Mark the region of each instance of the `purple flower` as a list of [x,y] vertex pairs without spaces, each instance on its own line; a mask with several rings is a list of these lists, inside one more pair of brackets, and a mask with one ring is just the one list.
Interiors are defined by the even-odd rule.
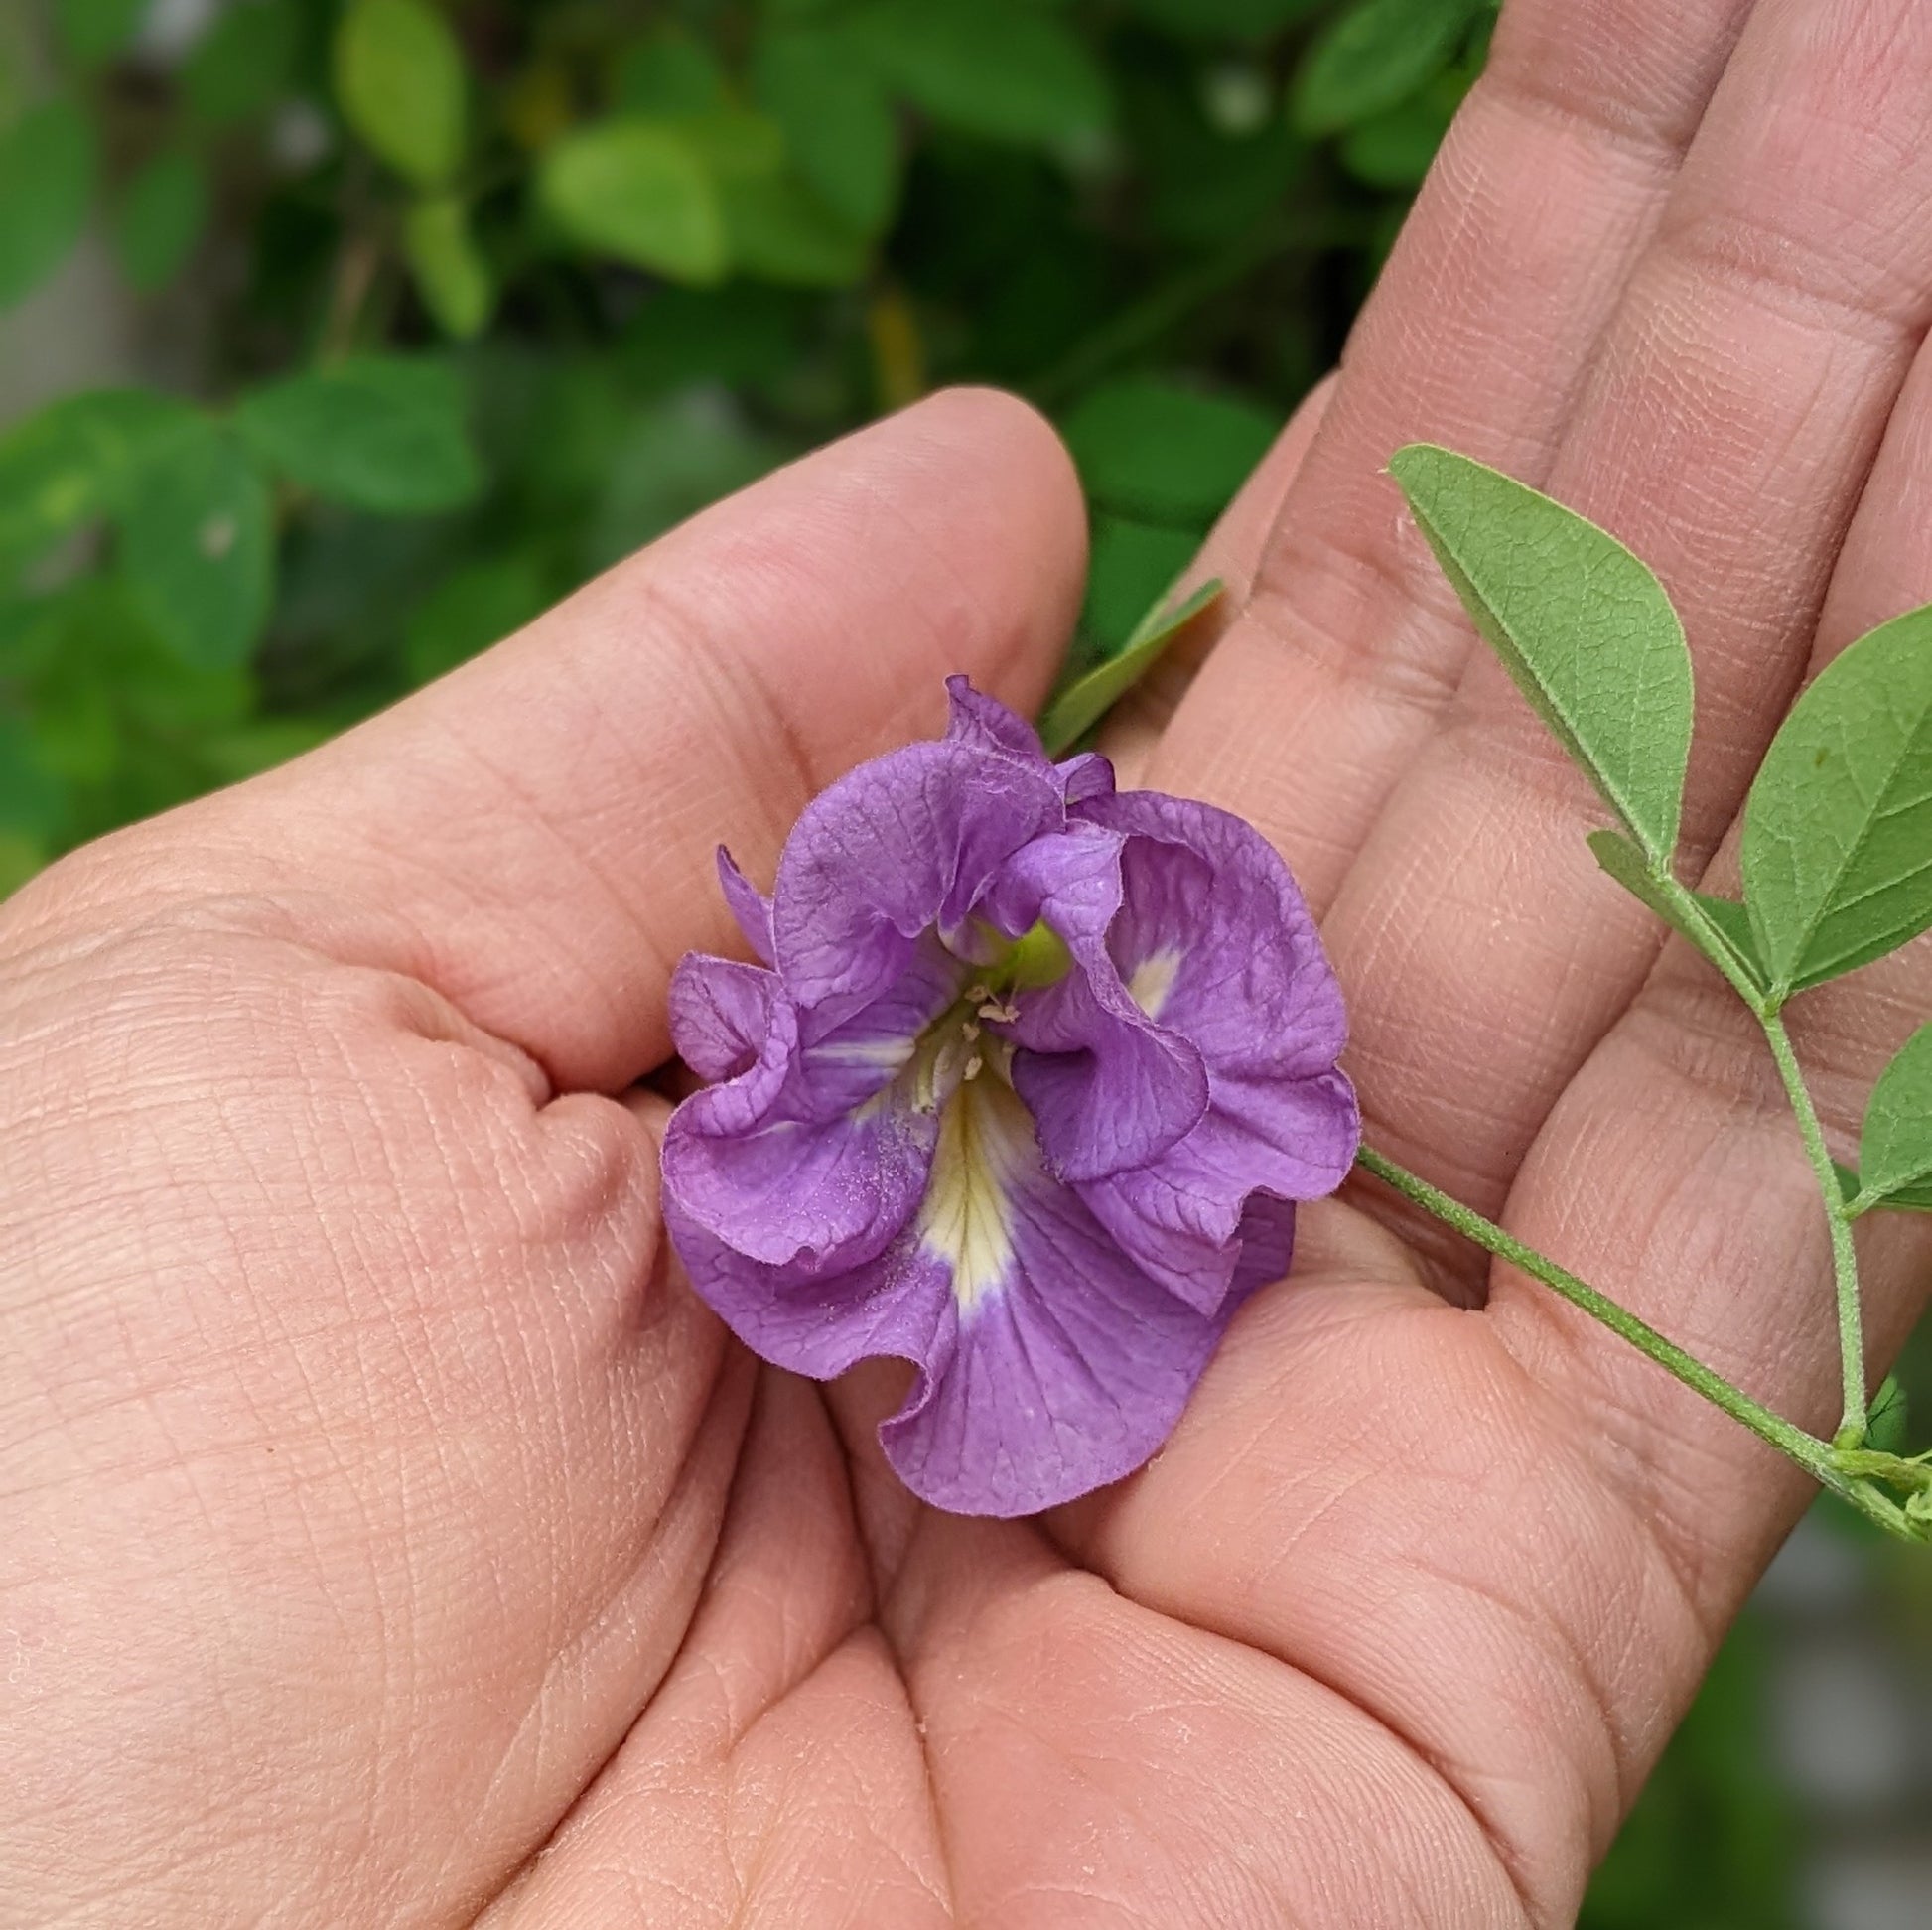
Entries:
[[1295,1201],[1328,1194],[1347,1173],[1359,1136],[1355,1097],[1335,1063],[1346,1029],[1342,1000],[1307,908],[1281,860],[1253,829],[1219,810],[1154,792],[1116,793],[1111,765],[1092,755],[1054,765],[1020,717],[953,678],[949,733],[864,764],[812,802],[786,842],[769,903],[720,852],[725,896],[762,967],[692,954],[674,977],[670,1012],[679,1052],[710,1085],[677,1108],[663,1152],[667,1225],[699,1293],[750,1348],[773,1363],[824,1380],[873,1355],[902,1356],[919,1368],[908,1402],[880,1429],[887,1456],[912,1491],[953,1512],[1018,1516],[1072,1498],[1132,1471],[1162,1445],[1241,1299],[1287,1271]]

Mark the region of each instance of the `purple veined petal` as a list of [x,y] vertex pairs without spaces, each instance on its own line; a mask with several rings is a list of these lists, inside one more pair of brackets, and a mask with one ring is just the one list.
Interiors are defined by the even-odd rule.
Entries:
[[724,896],[738,926],[759,959],[768,967],[774,962],[775,952],[772,935],[770,902],[749,882],[724,845],[717,847],[716,862]]
[[[1266,1081],[1210,1076],[1210,1103],[1204,1117],[1182,1141],[1147,1165],[1078,1187],[1081,1197],[1109,1233],[1150,1276],[1203,1313],[1218,1308],[1251,1265],[1274,1266],[1248,1247],[1271,1208],[1284,1212],[1292,1234],[1292,1201],[1325,1197],[1346,1177],[1360,1134],[1354,1094],[1343,1074],[1333,1071],[1305,1079]],[[1270,1280],[1286,1269],[1285,1249],[1278,1267],[1259,1276]]]
[[1115,794],[1115,772],[1110,759],[1096,753],[1082,753],[1055,765],[1061,777],[1064,799],[1069,808]]
[[1000,929],[1025,930],[1040,918],[1067,943],[1075,968],[1054,984],[1016,995],[1016,1018],[999,1029],[1022,1049],[1013,1062],[1013,1083],[1035,1117],[1045,1161],[1057,1177],[1069,1181],[1092,1179],[1149,1162],[1180,1140],[1204,1114],[1209,1094],[1200,1053],[1181,1035],[1149,1020],[1123,984],[1107,947],[1107,934],[1121,906],[1123,838],[1100,827],[1075,822],[1065,832],[1040,837],[1016,854],[989,892],[984,907]]
[[762,968],[692,952],[678,964],[669,987],[668,1008],[673,1043],[686,1064],[704,1080],[732,1080],[737,1102],[753,1117],[768,1108],[786,1076],[798,1043],[795,1021],[776,975]]
[[718,960],[690,959],[680,969],[681,1005],[694,1041],[732,998],[763,995],[765,1029],[757,1058],[734,1076],[690,1096],[676,1109],[667,1127],[660,1161],[666,1199],[735,1252],[762,1263],[836,1271],[877,1257],[906,1224],[924,1193],[937,1121],[887,1101],[828,1114],[817,1108],[802,1063],[795,1012],[770,973]]
[[816,1273],[760,1264],[727,1246],[666,1194],[665,1224],[696,1292],[743,1342],[765,1361],[815,1379],[832,1380],[862,1359],[888,1356],[922,1362],[934,1357],[956,1315],[944,1263],[902,1240],[887,1252],[845,1271]]
[[798,1058],[798,1076],[809,1096],[805,1109],[814,1119],[854,1110],[870,1102],[911,1059],[923,1031],[963,994],[975,967],[948,951],[932,931],[915,939],[903,971],[877,999],[835,1025],[826,1025],[823,1010],[802,1012],[800,1022],[804,1041]]
[[1037,1512],[1119,1479],[1144,1463],[1169,1436],[1233,1311],[1234,1296],[1206,1316],[1176,1299],[1133,1264],[1072,1192],[1051,1179],[1040,1160],[1026,1110],[1002,1083],[992,1080],[963,1087],[947,1110],[928,1197],[913,1230],[908,1266],[937,1259],[951,1288],[944,1314],[934,1327],[910,1401],[879,1430],[889,1460],[913,1493],[950,1512],[1011,1517]]
[[962,927],[988,882],[1012,853],[1064,818],[1057,777],[1043,759],[1035,766],[975,743],[918,743],[858,767],[812,802],[796,824],[780,860],[772,906],[776,962],[790,996],[836,1025],[893,987],[906,968],[919,935],[935,925],[944,933]]
[[969,678],[958,673],[946,679],[950,719],[945,740],[1015,758],[1028,764],[1045,767],[1049,763],[1035,728],[1004,704],[973,687]]
[[1081,805],[1083,819],[1129,835],[1122,857],[1123,904],[1107,940],[1122,977],[1145,1012],[1197,1046],[1211,1071],[1283,1078],[1331,1069],[1346,1039],[1344,1004],[1311,916],[1284,863],[1259,833],[1238,818],[1205,805],[1153,792],[1128,792]]

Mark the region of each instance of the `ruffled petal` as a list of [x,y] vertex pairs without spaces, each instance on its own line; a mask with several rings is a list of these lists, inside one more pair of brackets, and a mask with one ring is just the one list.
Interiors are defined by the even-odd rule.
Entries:
[[759,959],[768,966],[774,962],[775,953],[772,935],[770,901],[758,892],[737,865],[726,848],[720,844],[716,854],[717,869],[726,901],[741,931]]
[[1079,817],[1128,836],[1122,858],[1123,903],[1109,931],[1109,946],[1122,977],[1151,1016],[1197,1045],[1211,1071],[1278,1077],[1327,1071],[1345,1043],[1345,1013],[1339,989],[1305,901],[1277,852],[1247,823],[1213,807],[1153,792],[1127,792],[1080,805]]
[[1077,822],[1062,833],[1040,837],[1014,856],[989,892],[984,908],[1001,929],[1016,933],[1042,919],[1066,944],[1075,968],[1052,985],[1022,993],[1014,1000],[1018,1017],[1000,1030],[1024,1049],[1015,1057],[1012,1080],[1037,1121],[1040,1144],[1050,1170],[1063,1180],[1090,1179],[1144,1164],[1179,1141],[1200,1120],[1208,1101],[1207,1079],[1200,1055],[1183,1036],[1151,1021],[1130,996],[1108,950],[1107,935],[1122,905],[1122,835]]
[[1031,766],[1046,768],[1050,765],[1037,733],[1029,722],[1005,705],[974,688],[967,676],[956,674],[946,679],[949,713],[946,742],[962,744],[1016,758]]
[[777,964],[790,996],[835,1024],[871,1003],[902,975],[919,935],[935,925],[946,936],[961,928],[988,883],[1012,853],[1064,818],[1053,768],[970,742],[919,743],[861,766],[818,797],[798,820],[781,857],[774,896],[773,926]]
[[908,1063],[925,1029],[961,995],[974,968],[948,951],[930,931],[915,939],[903,971],[878,998],[835,1025],[827,1025],[823,1010],[801,1012],[798,1023],[805,1041],[799,1055],[799,1076],[809,1093],[808,1110],[814,1119],[851,1111],[871,1101]]
[[[921,1310],[931,1305],[927,1270],[936,1262],[951,1288],[927,1342],[912,1396],[879,1431],[888,1458],[911,1491],[937,1506],[968,1515],[1018,1516],[1048,1508],[1122,1477],[1145,1462],[1168,1437],[1233,1311],[1234,1296],[1206,1316],[1173,1297],[1130,1261],[1073,1192],[1054,1181],[1040,1163],[1025,1112],[1010,1090],[966,1087],[953,1104],[978,1116],[964,1132],[949,1119],[934,1169],[934,1191],[898,1264],[903,1296],[918,1279]],[[946,1197],[954,1142],[964,1139],[980,1162],[980,1173]]]
[[825,1111],[799,1043],[796,1012],[767,971],[695,956],[681,965],[673,987],[673,1021],[686,1061],[720,1063],[731,1040],[756,1037],[756,1057],[740,1049],[735,1071],[681,1103],[667,1127],[661,1162],[667,1199],[737,1253],[765,1264],[836,1270],[875,1258],[906,1224],[923,1193],[937,1128],[934,1119],[885,1102],[853,1111]]
[[[1202,1312],[1218,1307],[1249,1262],[1248,1243],[1258,1233],[1253,1218],[1262,1207],[1324,1196],[1339,1186],[1352,1162],[1359,1127],[1352,1092],[1342,1074],[1332,1072],[1308,1079],[1270,1082],[1212,1077],[1209,1111],[1184,1139],[1150,1165],[1078,1187],[1083,1199],[1109,1233],[1153,1279]],[[1287,1267],[1285,1251],[1279,1268],[1261,1277],[1274,1278]]]

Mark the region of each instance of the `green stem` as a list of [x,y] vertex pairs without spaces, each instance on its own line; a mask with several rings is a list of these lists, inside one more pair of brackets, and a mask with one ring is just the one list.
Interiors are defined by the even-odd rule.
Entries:
[[1652,867],[1651,880],[1680,915],[1680,927],[1721,971],[1759,1021],[1792,1108],[1821,1195],[1831,1239],[1844,1401],[1838,1444],[1855,1448],[1863,1441],[1869,1418],[1865,1373],[1861,1295],[1851,1223],[1856,1213],[1847,1206],[1814,1105],[1780,1014],[1780,1001],[1745,970],[1696,899],[1666,868]]
[[1633,1345],[1704,1398],[1770,1444],[1822,1482],[1845,1494],[1851,1485],[1832,1465],[1830,1447],[1761,1405],[1614,1301],[1499,1227],[1365,1145],[1357,1151],[1358,1165],[1476,1244],[1544,1284]]
[[1869,1421],[1861,1298],[1855,1246],[1840,1182],[1824,1138],[1822,1127],[1782,1020],[1775,1010],[1758,1014],[1796,1119],[1825,1206],[1832,1245],[1844,1401],[1838,1443],[1854,1448],[1863,1441]]

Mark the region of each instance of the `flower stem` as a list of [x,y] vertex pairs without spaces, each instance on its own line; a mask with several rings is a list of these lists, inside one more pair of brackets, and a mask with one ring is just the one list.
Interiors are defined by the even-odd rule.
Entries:
[[1781,1017],[1774,1010],[1758,1014],[1793,1111],[1823,1199],[1831,1236],[1844,1398],[1838,1445],[1855,1448],[1863,1441],[1868,1425],[1868,1399],[1865,1375],[1861,1295],[1850,1217],[1818,1117]]
[[1787,1455],[1815,1477],[1842,1492],[1847,1485],[1832,1466],[1830,1447],[1760,1404],[1595,1288],[1364,1144],[1357,1152],[1357,1164],[1413,1202],[1449,1225],[1466,1238],[1549,1287],[1634,1346],[1704,1398]]

